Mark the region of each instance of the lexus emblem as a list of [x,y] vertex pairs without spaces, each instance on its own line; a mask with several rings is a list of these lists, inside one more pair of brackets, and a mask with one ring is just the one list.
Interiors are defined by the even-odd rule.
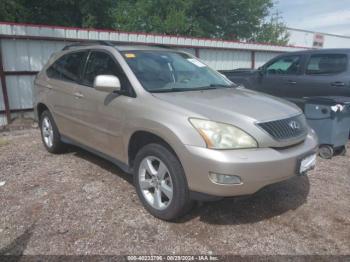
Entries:
[[290,121],[288,125],[294,130],[299,130],[300,128],[300,124],[296,121],[292,120],[294,121]]

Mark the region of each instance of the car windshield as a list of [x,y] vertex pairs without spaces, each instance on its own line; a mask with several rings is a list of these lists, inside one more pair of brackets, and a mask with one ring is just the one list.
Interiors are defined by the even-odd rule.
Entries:
[[150,92],[171,92],[188,91],[212,89],[233,87],[235,85],[223,76],[198,60],[184,53],[172,51],[146,51],[126,51],[122,52],[129,66],[145,89]]

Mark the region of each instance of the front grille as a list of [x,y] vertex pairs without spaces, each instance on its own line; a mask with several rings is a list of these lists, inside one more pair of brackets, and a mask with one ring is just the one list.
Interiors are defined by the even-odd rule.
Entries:
[[267,122],[259,123],[257,124],[275,139],[278,140],[284,140],[301,137],[307,134],[307,126],[306,121],[304,115],[297,115],[299,116],[290,117],[290,118],[273,121]]

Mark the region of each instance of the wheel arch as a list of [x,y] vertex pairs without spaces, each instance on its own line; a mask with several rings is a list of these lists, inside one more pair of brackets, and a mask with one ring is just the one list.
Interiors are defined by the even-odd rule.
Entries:
[[39,122],[41,114],[46,110],[50,111],[48,107],[49,106],[47,106],[43,103],[38,103],[36,107],[36,116]]
[[180,159],[178,155],[174,146],[160,135],[154,132],[145,130],[138,130],[133,132],[128,141],[127,152],[128,163],[131,168],[134,166],[134,161],[138,151],[143,147],[147,145],[147,144],[156,143],[160,144],[167,148],[170,152],[172,152],[179,161],[181,163]]

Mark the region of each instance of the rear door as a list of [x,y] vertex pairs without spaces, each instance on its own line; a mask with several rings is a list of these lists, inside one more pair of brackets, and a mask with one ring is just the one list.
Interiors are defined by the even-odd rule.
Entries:
[[59,129],[61,133],[73,138],[79,136],[77,129],[77,121],[72,106],[75,102],[75,90],[79,84],[82,70],[87,55],[87,51],[80,51],[76,52],[72,52],[62,56],[46,70],[46,75],[48,84],[46,86],[52,91],[48,97],[50,106],[52,104],[52,112]]
[[347,54],[343,53],[321,53],[319,54],[312,54],[308,56],[304,74],[300,83],[298,96],[350,96],[350,76],[348,72],[348,62],[349,58]]
[[263,92],[280,97],[293,97],[295,93],[296,89],[295,88],[299,80],[301,73],[302,63],[305,57],[301,55],[287,55],[285,56],[281,56],[272,61],[264,67],[261,74],[258,79],[257,84],[258,89],[256,90]]

